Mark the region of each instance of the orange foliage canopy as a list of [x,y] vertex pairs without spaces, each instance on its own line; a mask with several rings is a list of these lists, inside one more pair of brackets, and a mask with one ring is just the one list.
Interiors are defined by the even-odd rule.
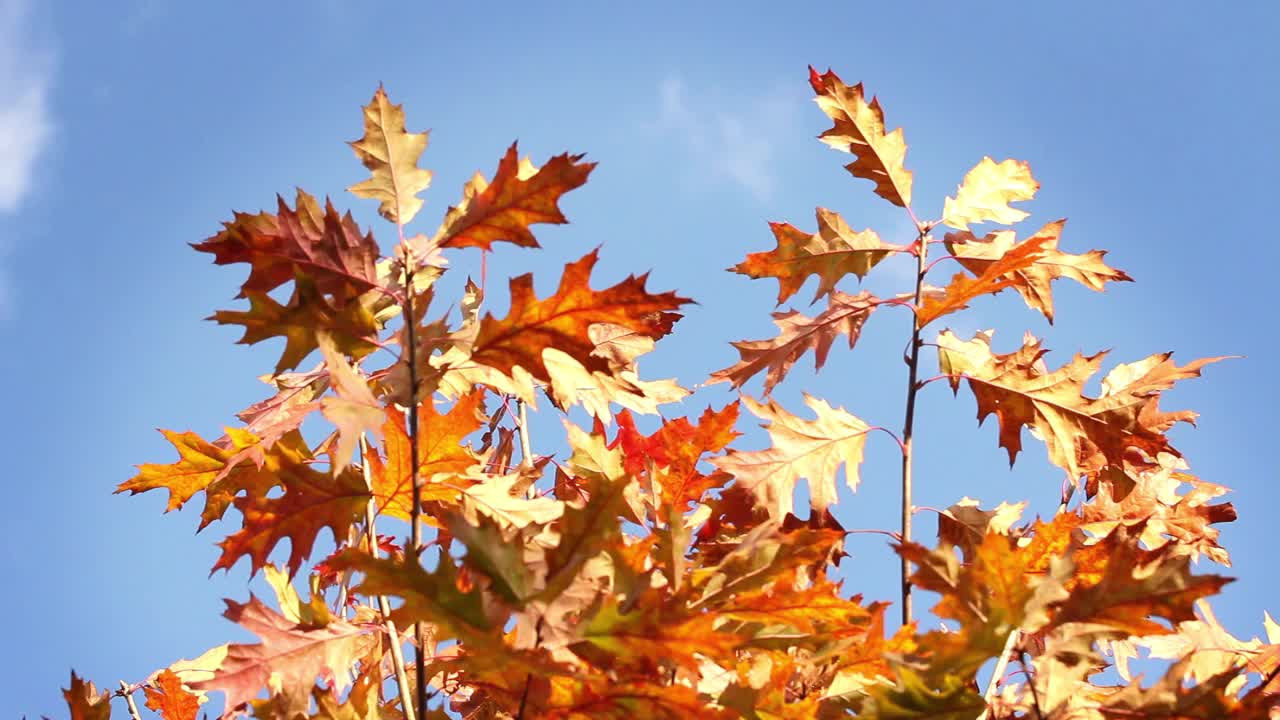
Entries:
[[[641,431],[641,417],[690,394],[673,380],[642,380],[636,360],[672,331],[688,298],[647,289],[647,276],[629,276],[600,291],[589,285],[599,249],[565,265],[555,293],[538,299],[532,273],[513,278],[505,317],[484,311],[485,288],[468,282],[459,316],[427,320],[445,252],[539,247],[530,226],[566,222],[559,200],[586,181],[594,165],[566,152],[538,167],[509,147],[490,181],[476,174],[432,236],[402,232],[418,216],[432,174],[419,166],[428,136],[406,130],[404,113],[380,88],[364,111],[365,135],[351,145],[371,175],[350,190],[377,203],[404,242],[383,258],[371,233],[303,191],[272,213],[240,214],[195,249],[251,269],[239,292],[250,308],[218,311],[213,319],[245,326],[244,344],[285,337],[269,397],[245,409],[219,439],[163,430],[180,455],[172,464],[145,464],[118,492],[168,491],[167,512],[204,494],[201,528],[223,519],[233,525],[214,568],[231,571],[247,556],[251,575],[263,570],[277,602],[227,600],[226,617],[258,636],[161,669],[142,684],[148,707],[167,720],[192,720],[210,692],[222,694],[225,715],[358,719],[447,717],[410,701],[417,683],[463,718],[518,718],[1263,718],[1280,704],[1280,629],[1267,617],[1267,640],[1239,641],[1220,628],[1206,602],[1230,579],[1192,571],[1192,558],[1229,564],[1216,526],[1236,517],[1222,486],[1195,478],[1166,433],[1195,414],[1159,410],[1160,395],[1220,357],[1176,365],[1166,352],[1111,369],[1096,398],[1083,391],[1104,357],[1077,355],[1055,371],[1045,366],[1043,341],[1028,336],[1013,352],[996,352],[989,332],[965,341],[946,329],[920,339],[932,323],[1009,288],[1052,321],[1052,281],[1068,278],[1095,290],[1130,277],[1103,263],[1103,253],[1060,251],[1061,220],[1018,241],[1014,229],[1039,186],[1025,162],[985,158],[963,178],[935,221],[918,219],[902,129],[887,131],[880,102],[834,75],[809,71],[819,107],[833,123],[820,139],[855,158],[846,169],[910,216],[918,234],[896,245],[819,207],[816,234],[772,222],[775,250],[748,254],[734,272],[778,281],[777,303],[793,297],[812,276],[827,306],[811,318],[789,309],[775,313],[776,339],[735,342],[740,361],[710,376],[740,389],[763,373],[763,400],[746,396],[695,417],[662,417]],[[987,508],[966,497],[941,513],[934,543],[896,535],[893,549],[910,564],[909,585],[936,593],[935,622],[886,626],[886,602],[863,602],[855,573],[842,572],[844,530],[831,511],[841,494],[857,491],[870,423],[822,399],[804,395],[812,419],[767,396],[809,352],[820,370],[841,335],[853,349],[874,309],[912,314],[911,378],[924,345],[935,346],[942,379],[971,387],[980,420],[992,414],[1011,463],[1020,455],[1024,428],[1045,443],[1054,487],[1069,487],[1055,516],[1022,519],[1024,503]],[[842,287],[896,253],[912,256],[921,268],[914,288],[888,299]],[[527,415],[542,394],[562,411],[581,404],[590,420],[564,423],[566,453],[537,455]],[[110,715],[110,698],[73,674],[66,696],[72,717],[97,720]],[[929,248],[942,246],[960,269],[943,288],[926,284]],[[1127,662],[1142,648],[1171,666],[1151,683],[1129,679]],[[742,406],[767,427],[767,448],[736,447]],[[378,533],[409,522],[417,510],[429,528],[426,549]],[[330,421],[334,433],[312,443],[307,419]],[[800,482],[809,485],[810,509],[793,507]],[[421,677],[402,654],[410,647],[424,658]],[[305,574],[311,597],[304,601],[290,581]],[[1097,674],[1113,665],[1125,682],[1111,685]],[[285,373],[319,351],[311,371]],[[288,541],[283,571],[268,561]],[[971,227],[996,225],[980,238]]]

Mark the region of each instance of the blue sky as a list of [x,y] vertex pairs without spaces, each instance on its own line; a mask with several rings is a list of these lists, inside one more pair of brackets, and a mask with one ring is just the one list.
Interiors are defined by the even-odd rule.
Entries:
[[[474,170],[490,173],[513,138],[537,161],[563,151],[585,152],[601,164],[588,184],[562,203],[573,224],[542,230],[543,252],[505,248],[490,259],[492,309],[502,310],[502,278],[533,270],[540,295],[553,289],[560,266],[603,244],[597,287],[652,268],[651,288],[676,289],[700,302],[641,366],[646,378],[676,377],[690,387],[737,358],[728,341],[771,337],[774,285],[723,272],[748,252],[772,248],[769,219],[812,229],[814,206],[835,208],[852,224],[903,242],[909,227],[898,212],[841,169],[844,158],[812,139],[828,125],[810,100],[805,65],[828,66],[880,96],[891,127],[904,126],[919,213],[934,217],[965,171],[985,155],[1028,159],[1042,185],[1029,224],[1068,216],[1065,250],[1110,249],[1109,261],[1138,279],[1098,295],[1060,284],[1058,323],[1050,328],[1011,294],[982,302],[951,326],[963,333],[995,326],[998,348],[1008,351],[1026,328],[1047,337],[1050,364],[1108,347],[1117,363],[1172,349],[1178,359],[1237,354],[1169,394],[1163,405],[1200,411],[1200,428],[1178,428],[1174,439],[1200,477],[1230,486],[1242,518],[1223,532],[1239,578],[1214,605],[1227,628],[1249,637],[1260,633],[1263,609],[1280,614],[1271,525],[1280,499],[1274,443],[1278,351],[1271,288],[1280,251],[1270,236],[1279,181],[1275,83],[1277,6],[1271,3],[610,3],[180,3],[155,0],[85,3],[0,0],[0,335],[9,509],[0,575],[10,580],[0,717],[64,715],[59,691],[71,667],[101,685],[141,679],[158,667],[245,634],[219,617],[222,600],[265,591],[243,565],[209,578],[221,526],[194,536],[195,512],[162,515],[162,493],[131,499],[109,493],[140,462],[171,462],[173,453],[154,428],[193,429],[211,438],[267,390],[254,377],[270,370],[276,346],[234,347],[238,332],[199,319],[230,306],[243,271],[216,267],[185,244],[210,236],[234,210],[257,211],[298,185],[349,208],[389,246],[389,234],[369,203],[342,193],[365,173],[344,142],[360,136],[360,109],[380,81],[407,110],[410,129],[434,129],[424,163],[437,173],[420,221],[428,232]],[[1059,478],[1034,440],[1011,472],[991,426],[975,427],[973,400],[936,384],[922,396],[918,504],[944,507],[963,496],[1032,501],[1030,513],[1053,511]],[[877,424],[900,425],[906,316],[882,310],[853,352],[837,347],[822,374],[798,369],[775,396],[796,413],[802,388]],[[895,450],[884,436],[871,440],[859,494],[844,497],[838,514],[848,527],[885,527],[896,514]],[[854,535],[849,584],[870,599],[893,599],[896,566],[880,535]],[[679,416],[732,397],[718,385],[667,411]],[[869,282],[875,292],[904,290],[905,273],[891,266]],[[477,270],[475,254],[454,254],[454,282]],[[558,434],[553,412],[544,411],[534,425],[545,438]],[[743,447],[761,447],[764,434],[752,431]]]

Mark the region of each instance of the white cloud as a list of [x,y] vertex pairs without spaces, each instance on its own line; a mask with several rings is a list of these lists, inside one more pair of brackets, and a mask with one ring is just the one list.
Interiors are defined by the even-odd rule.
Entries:
[[[50,106],[50,90],[54,69],[52,48],[35,40],[38,34],[31,17],[32,0],[0,0],[0,216],[16,213],[30,194],[38,169],[41,156],[52,137],[53,129]],[[8,319],[12,309],[12,293],[3,262],[12,247],[8,238],[0,235],[0,320]]]
[[35,35],[30,16],[31,7],[28,0],[0,0],[0,213],[13,213],[19,208],[30,192],[40,156],[51,138],[53,129],[49,101],[53,69],[52,50],[37,45],[30,39]]
[[[791,98],[776,94],[744,100],[700,94],[691,101],[681,78],[669,76],[659,87],[659,114],[655,129],[664,134],[677,138],[682,144],[690,180],[696,177],[714,181],[727,181],[740,186],[760,200],[770,198],[775,186],[773,171],[774,139],[783,136],[790,127],[793,113]],[[743,108],[736,111],[723,108]]]

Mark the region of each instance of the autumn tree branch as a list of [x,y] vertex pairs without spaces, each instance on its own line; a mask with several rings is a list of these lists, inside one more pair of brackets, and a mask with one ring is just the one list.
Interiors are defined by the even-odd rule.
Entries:
[[[916,398],[920,387],[918,381],[921,325],[916,314],[912,315],[913,326],[907,363],[908,367],[908,380],[904,422],[901,438],[902,454],[901,491],[901,543],[911,542],[912,518],[912,489],[913,435]],[[913,306],[918,309],[922,300],[924,280],[927,272],[927,226],[917,224],[918,230],[916,259],[917,263],[913,302]],[[904,554],[900,563],[902,614],[902,624],[910,624],[912,617],[912,606],[911,585],[909,581],[910,563]]]

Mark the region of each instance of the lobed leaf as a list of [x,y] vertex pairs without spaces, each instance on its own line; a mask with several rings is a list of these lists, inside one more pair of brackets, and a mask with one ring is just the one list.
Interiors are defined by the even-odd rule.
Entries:
[[819,106],[834,122],[834,126],[823,133],[819,138],[833,148],[849,152],[855,156],[855,160],[844,167],[855,177],[870,180],[875,183],[875,193],[896,205],[906,208],[911,204],[912,173],[904,168],[907,147],[901,128],[886,134],[883,112],[877,99],[866,100],[860,83],[852,87],[845,85],[837,75],[830,70],[821,75],[810,65],[810,84],[818,95],[815,99]]
[[729,381],[734,388],[739,388],[761,371],[767,371],[763,394],[768,395],[777,384],[783,380],[793,365],[809,350],[814,350],[815,371],[822,368],[833,343],[840,334],[847,335],[851,350],[859,338],[864,324],[874,309],[883,301],[865,291],[855,295],[848,295],[838,291],[831,292],[826,310],[811,318],[794,311],[774,313],[774,323],[779,327],[779,334],[771,340],[739,341],[731,343],[739,351],[740,359],[735,365],[711,373],[711,383]]
[[383,88],[379,87],[368,105],[363,108],[365,135],[358,140],[348,143],[361,161],[372,173],[372,177],[348,188],[354,195],[380,201],[379,213],[389,221],[398,225],[407,225],[422,207],[422,200],[416,196],[428,187],[433,173],[418,167],[419,160],[428,143],[429,132],[410,133],[406,130],[403,106],[392,104]]
[[745,452],[736,450],[710,461],[718,468],[733,475],[737,481],[754,493],[760,506],[766,509],[771,517],[780,519],[792,511],[794,490],[799,479],[808,478],[812,508],[822,514],[837,498],[835,477],[840,465],[845,464],[846,484],[855,492],[859,481],[858,469],[862,461],[868,424],[838,408],[833,408],[824,401],[805,394],[805,404],[816,413],[816,420],[805,420],[788,412],[771,400],[765,405],[744,396],[743,401],[754,414],[770,423],[767,427],[773,444],[769,450]]
[[1007,225],[1015,224],[1028,216],[1028,212],[1010,207],[1010,202],[1032,200],[1040,184],[1032,177],[1030,167],[1026,162],[1009,159],[996,164],[990,157],[986,157],[966,174],[958,188],[955,199],[949,197],[945,200],[942,223],[958,229],[968,231],[970,225],[989,221]]
[[749,254],[745,260],[729,270],[755,279],[771,277],[779,281],[778,304],[795,294],[812,274],[821,279],[813,301],[835,292],[836,283],[851,273],[861,279],[876,265],[890,254],[902,250],[897,246],[884,243],[874,231],[853,232],[839,215],[824,208],[817,208],[818,233],[805,233],[786,223],[769,223],[778,244],[772,251]]
[[485,250],[491,249],[493,242],[504,241],[523,247],[540,247],[528,226],[537,223],[562,224],[568,222],[557,205],[561,195],[584,184],[596,164],[580,162],[584,155],[561,154],[553,157],[539,169],[526,159],[518,161],[517,145],[513,143],[500,161],[492,182],[488,182],[478,173],[464,186],[464,197],[458,206],[450,208],[434,240],[442,248],[478,247]]

